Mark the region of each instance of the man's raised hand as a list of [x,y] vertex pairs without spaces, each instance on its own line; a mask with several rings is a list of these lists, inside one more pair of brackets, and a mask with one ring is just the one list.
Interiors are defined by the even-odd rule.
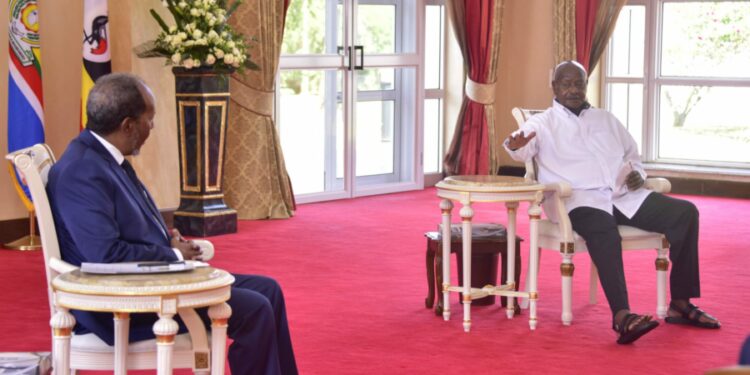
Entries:
[[536,136],[536,133],[533,131],[528,134],[528,136],[525,136],[523,131],[521,131],[516,134],[512,134],[508,136],[507,140],[507,144],[508,148],[514,151],[528,144],[528,142]]

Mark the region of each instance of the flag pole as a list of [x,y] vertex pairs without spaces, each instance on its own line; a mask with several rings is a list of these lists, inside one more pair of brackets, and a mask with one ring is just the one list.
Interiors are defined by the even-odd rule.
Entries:
[[4,244],[4,247],[8,249],[24,251],[39,250],[41,249],[41,239],[36,233],[35,213],[32,209],[29,213],[29,234],[11,242]]

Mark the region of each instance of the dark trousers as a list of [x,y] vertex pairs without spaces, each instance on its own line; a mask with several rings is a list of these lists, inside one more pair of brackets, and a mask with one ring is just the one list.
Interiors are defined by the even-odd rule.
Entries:
[[657,193],[653,193],[648,196],[634,216],[630,220],[615,208],[613,215],[601,210],[589,207],[578,207],[569,213],[573,229],[585,240],[590,255],[598,270],[601,283],[613,314],[623,309],[629,309],[628,297],[623,265],[621,239],[616,225],[626,225],[653,232],[661,233],[665,235],[670,244],[669,258],[672,264],[670,276],[670,289],[672,299],[685,299],[700,297],[698,254],[699,215],[697,209],[691,202],[670,197]]
[[233,340],[228,353],[228,360],[232,374],[243,375],[248,374],[297,374],[298,372],[292,346],[285,305],[284,297],[280,286],[275,280],[267,277],[254,275],[235,275],[235,282],[232,287],[230,299],[228,303],[232,309],[232,314],[228,323],[228,336]]

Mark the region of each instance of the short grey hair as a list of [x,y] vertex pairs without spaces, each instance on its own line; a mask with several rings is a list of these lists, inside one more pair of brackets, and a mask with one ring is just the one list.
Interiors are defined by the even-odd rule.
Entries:
[[573,60],[567,60],[562,62],[555,66],[553,74],[553,80],[556,80],[558,75],[559,70],[564,67],[570,65],[572,65],[579,69],[583,74],[584,77],[587,77],[588,74],[585,68],[582,64],[577,61]]
[[146,110],[146,102],[143,96],[143,89],[145,85],[142,79],[132,74],[126,73],[112,73],[99,78],[89,93],[86,105],[87,122],[86,128],[100,135],[108,135],[115,131],[126,117],[136,118],[142,115]]

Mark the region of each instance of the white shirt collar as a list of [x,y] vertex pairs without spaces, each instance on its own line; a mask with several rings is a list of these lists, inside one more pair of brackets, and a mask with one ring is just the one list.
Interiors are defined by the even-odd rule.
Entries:
[[92,131],[89,132],[100,142],[116,161],[118,165],[121,165],[125,159],[122,153],[117,148],[102,137]]

